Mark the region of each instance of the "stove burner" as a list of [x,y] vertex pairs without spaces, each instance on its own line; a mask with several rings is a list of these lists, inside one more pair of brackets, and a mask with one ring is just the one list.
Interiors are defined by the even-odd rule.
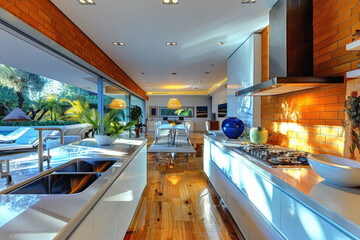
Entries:
[[291,166],[295,167],[300,166],[308,166],[307,157],[308,153],[300,151],[292,150],[292,149],[279,146],[272,145],[256,144],[251,144],[245,145],[236,149],[248,154],[257,158],[267,165],[273,167],[287,167]]

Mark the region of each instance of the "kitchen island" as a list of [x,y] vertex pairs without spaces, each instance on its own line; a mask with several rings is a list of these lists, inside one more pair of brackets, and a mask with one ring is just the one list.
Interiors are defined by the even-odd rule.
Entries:
[[37,162],[36,154],[23,155],[17,159],[11,161],[13,180],[18,185],[6,188],[4,186],[5,180],[1,179],[0,185],[2,192],[0,206],[0,235],[2,240],[11,239],[122,239],[125,234],[132,219],[141,196],[146,184],[146,139],[135,140],[131,139],[120,139],[110,146],[98,146],[94,139],[88,139],[61,147],[51,151],[53,158],[51,162],[51,169],[39,175],[44,175],[59,168],[65,163],[79,159],[86,159],[111,160],[115,162],[111,167],[104,172],[88,187],[83,191],[73,194],[6,194],[24,183],[32,181],[38,177]]
[[204,171],[244,235],[246,239],[360,239],[360,189],[342,187],[326,182],[309,167],[293,168],[271,168],[264,165],[255,158],[245,153],[241,153],[223,144],[224,137],[209,135],[204,135]]

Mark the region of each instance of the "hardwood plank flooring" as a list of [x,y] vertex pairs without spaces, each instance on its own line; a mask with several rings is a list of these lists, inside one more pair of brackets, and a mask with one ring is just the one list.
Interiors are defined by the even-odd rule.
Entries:
[[[133,220],[124,239],[130,240],[137,239],[141,240],[152,239],[160,240],[165,239],[173,239],[177,240],[192,239],[239,239],[239,230],[231,224],[232,220],[224,210],[215,192],[209,184],[206,176],[202,170],[202,150],[203,138],[202,133],[192,133],[190,139],[198,153],[191,155],[188,163],[177,163],[172,167],[165,163],[156,163],[154,154],[148,152],[148,182]],[[147,134],[148,142],[149,147],[154,139],[153,134]]]

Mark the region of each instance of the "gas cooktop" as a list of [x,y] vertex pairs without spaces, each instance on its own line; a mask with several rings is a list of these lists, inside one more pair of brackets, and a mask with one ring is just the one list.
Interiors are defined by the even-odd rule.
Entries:
[[307,160],[308,152],[299,151],[284,147],[274,145],[264,144],[249,144],[247,145],[243,145],[239,147],[235,148],[237,152],[246,153],[254,157],[261,161],[258,161],[269,167],[279,168],[300,167],[308,167],[309,165]]

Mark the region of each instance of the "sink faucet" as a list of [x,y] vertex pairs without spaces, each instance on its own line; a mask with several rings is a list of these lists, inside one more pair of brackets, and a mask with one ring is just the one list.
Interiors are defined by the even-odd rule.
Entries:
[[6,162],[6,172],[3,172],[2,165],[3,161],[0,161],[0,172],[1,178],[6,178],[6,185],[11,185],[13,184],[12,180],[12,176],[9,169],[10,169],[9,165],[9,161],[11,160],[5,160]]
[[[48,127],[50,128],[36,128],[33,130],[35,130],[39,131],[39,135],[38,154],[38,162],[39,172],[43,172],[43,161],[45,160],[48,161],[48,166],[49,168],[50,160],[50,155],[49,155],[44,159],[43,152],[43,140],[42,131],[47,130],[59,131],[61,136],[60,144],[63,145],[64,143],[64,133],[62,129],[60,128],[52,127]],[[49,151],[48,153],[49,154]]]

